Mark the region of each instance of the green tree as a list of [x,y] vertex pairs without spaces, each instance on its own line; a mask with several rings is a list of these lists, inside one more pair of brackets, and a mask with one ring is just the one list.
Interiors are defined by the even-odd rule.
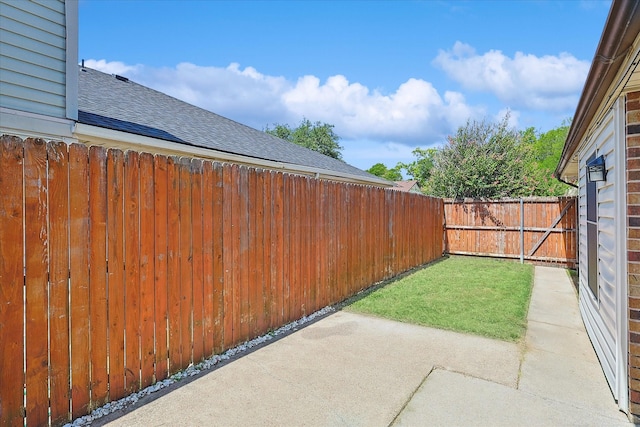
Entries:
[[538,191],[535,195],[556,196],[566,194],[570,187],[556,179],[553,174],[558,163],[570,128],[570,121],[563,121],[561,126],[543,133],[536,137],[533,143],[532,169],[538,183]]
[[402,164],[398,164],[393,168],[388,168],[382,163],[376,163],[366,171],[379,177],[392,181],[399,181],[403,179],[401,171]]
[[409,176],[416,180],[421,188],[424,188],[431,174],[431,171],[433,167],[433,160],[437,149],[434,148],[428,149],[417,148],[411,152],[417,159],[410,163],[400,163],[399,166],[406,171]]
[[507,114],[500,123],[470,121],[458,129],[455,136],[449,137],[447,145],[436,151],[433,156],[433,165],[425,190],[430,194],[441,197],[491,199],[534,195],[536,184],[529,172],[531,161],[531,145],[523,137],[523,133],[509,127]]
[[275,124],[273,129],[267,126],[265,132],[277,137],[337,159],[342,159],[342,155],[341,151],[343,148],[339,143],[340,137],[333,131],[334,125],[318,122],[313,123],[305,117],[296,128],[292,128],[285,124]]

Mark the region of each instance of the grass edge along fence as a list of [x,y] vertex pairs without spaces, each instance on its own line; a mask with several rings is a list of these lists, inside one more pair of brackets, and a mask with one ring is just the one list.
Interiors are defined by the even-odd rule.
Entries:
[[357,299],[346,309],[402,322],[472,334],[516,343],[523,338],[526,330],[527,315],[534,279],[534,266],[529,263],[521,264],[514,260],[457,255],[450,255],[389,283]]
[[373,284],[443,256],[443,205],[440,199],[366,186],[341,183],[195,158],[160,155],[2,135],[0,142],[0,399],[1,425],[60,425],[165,378],[197,362],[348,297]]
[[481,200],[470,199],[460,200],[444,199],[445,221],[445,252],[452,254],[481,256],[518,259],[537,264],[560,266],[567,268],[575,268],[577,264],[577,197],[533,197],[521,199]]

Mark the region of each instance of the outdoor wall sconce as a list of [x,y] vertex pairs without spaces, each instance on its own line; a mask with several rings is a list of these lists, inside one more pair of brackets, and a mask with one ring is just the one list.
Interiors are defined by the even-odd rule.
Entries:
[[606,181],[606,172],[605,161],[604,156],[601,155],[587,163],[587,178],[588,182],[593,182]]

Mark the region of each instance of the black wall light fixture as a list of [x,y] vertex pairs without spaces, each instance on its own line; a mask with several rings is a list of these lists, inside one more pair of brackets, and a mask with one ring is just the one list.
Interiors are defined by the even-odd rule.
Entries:
[[588,182],[595,182],[606,181],[606,172],[605,161],[604,156],[601,155],[587,163],[587,178]]

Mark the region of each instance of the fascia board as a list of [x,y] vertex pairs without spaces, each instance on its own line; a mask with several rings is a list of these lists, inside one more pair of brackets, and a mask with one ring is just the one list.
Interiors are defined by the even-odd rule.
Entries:
[[75,122],[71,120],[58,118],[34,113],[26,112],[0,107],[0,133],[5,134],[9,134],[25,138],[34,137],[53,140],[61,140],[68,143],[75,142],[72,131]]
[[242,164],[251,166],[283,171],[288,173],[299,174],[350,183],[383,187],[393,187],[393,183],[382,179],[367,179],[360,176],[318,168],[268,160],[246,156],[200,147],[177,143],[149,137],[85,124],[77,123],[74,134],[81,143],[100,145],[124,149],[131,149],[167,155],[186,155],[218,161]]

